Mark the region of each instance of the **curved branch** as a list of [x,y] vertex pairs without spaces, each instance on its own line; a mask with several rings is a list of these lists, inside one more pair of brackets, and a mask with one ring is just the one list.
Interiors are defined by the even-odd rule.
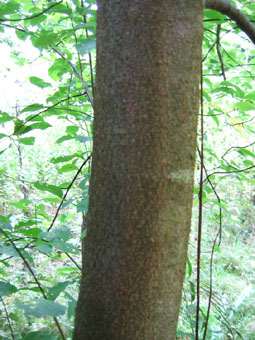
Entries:
[[255,44],[255,27],[250,21],[247,16],[238,9],[230,2],[227,0],[204,0],[204,7],[207,9],[215,10],[221,13],[222,14],[226,15],[237,24],[238,27],[249,37],[251,41]]

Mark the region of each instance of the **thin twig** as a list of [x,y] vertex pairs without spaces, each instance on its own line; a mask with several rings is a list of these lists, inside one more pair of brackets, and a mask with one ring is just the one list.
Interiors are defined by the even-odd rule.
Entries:
[[[80,112],[80,111],[67,108],[56,107],[56,106],[65,101],[69,99],[69,98],[73,98],[83,96],[85,93],[86,92],[69,97],[65,98],[50,106],[45,109],[34,115],[33,115],[28,119],[20,126],[15,130],[15,134],[17,134],[17,133],[22,127],[26,126],[26,124],[34,119],[38,116],[54,108],[56,110],[65,110],[73,112],[79,112],[86,115],[87,116],[91,118],[93,118],[92,116],[85,112]],[[9,137],[13,136],[11,135],[7,136]]]
[[[34,279],[38,287],[42,294],[44,299],[47,300],[47,297],[43,289],[34,272],[29,264],[23,255],[19,248],[17,248],[14,242],[2,228],[0,228],[0,232],[5,236],[19,255],[22,260]],[[63,340],[66,340],[66,338],[59,322],[57,318],[55,317],[53,317],[53,318],[58,329],[60,333]]]
[[204,121],[203,112],[203,64],[201,61],[201,96],[200,100],[201,108],[201,143],[201,162],[200,175],[199,198],[199,212],[198,229],[197,252],[197,295],[196,318],[196,335],[195,340],[199,340],[199,322],[200,302],[200,269],[201,249],[202,227],[202,221],[203,199],[203,182],[204,160],[203,155],[204,133],[204,124],[203,119]]
[[244,169],[225,171],[216,171],[212,173],[211,173],[208,175],[207,176],[204,181],[205,183],[212,175],[219,174],[224,174],[226,175],[236,173],[245,172],[254,168],[255,168],[255,165],[248,167]]
[[[211,250],[210,263],[210,277],[209,294],[207,311],[205,324],[204,329],[203,340],[207,339],[206,338],[210,313],[212,301],[213,285],[213,258],[215,250],[217,240],[219,237],[219,241],[217,246],[219,247],[221,242],[222,228],[222,209],[219,205],[219,228],[217,233],[214,239],[213,245]],[[221,203],[221,200],[213,184],[209,178],[208,177],[208,181],[217,199],[219,204]],[[199,148],[198,152],[201,159],[201,154]],[[207,171],[204,165],[204,170],[207,175]]]
[[220,62],[222,73],[222,75],[225,82],[226,80],[225,69],[223,60],[222,55],[220,49],[220,36],[221,26],[219,23],[217,26],[217,33],[216,48],[217,54]]
[[[90,51],[88,54],[89,58],[90,70],[91,81],[91,85],[93,97],[94,99],[95,93],[94,85],[93,72],[92,57]],[[83,18],[85,25],[87,22],[86,16],[84,13]],[[86,29],[85,27],[86,37],[88,37],[89,36],[88,31],[87,27]],[[84,8],[84,2],[85,1],[81,0],[81,7]]]
[[[67,61],[68,64],[70,65],[74,72],[77,76],[81,82],[86,91],[88,98],[93,108],[93,99],[88,87],[88,86],[77,69],[71,61]],[[66,60],[66,57],[59,51],[54,47],[51,49],[53,50],[60,56],[65,60]]]
[[0,17],[0,22],[10,21],[11,22],[16,22],[20,21],[29,20],[40,16],[49,11],[49,10],[57,5],[62,3],[64,1],[62,0],[58,2],[53,4],[46,9],[41,12],[31,16],[23,18],[17,19],[1,19]]
[[92,156],[92,152],[82,164],[75,175],[71,182],[67,188],[65,193],[58,207],[55,215],[52,221],[50,227],[46,230],[49,232],[53,226],[56,220],[60,210],[67,196],[69,191],[73,185],[73,184],[82,170],[85,165],[90,159]]
[[249,147],[254,145],[255,143],[255,141],[249,144],[250,145],[242,146],[234,146],[230,147],[223,155],[222,158],[223,160],[225,156],[232,150],[240,149],[244,149],[249,148]]
[[6,307],[5,303],[1,295],[0,298],[0,299],[3,305],[6,316],[9,326],[11,334],[12,339],[15,340],[14,332],[13,331],[10,318],[8,312],[7,308]]

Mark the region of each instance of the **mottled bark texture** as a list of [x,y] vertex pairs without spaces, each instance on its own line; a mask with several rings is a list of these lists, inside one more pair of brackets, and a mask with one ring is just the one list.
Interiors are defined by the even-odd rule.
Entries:
[[203,0],[99,0],[97,43],[97,64],[93,158],[87,233],[83,258],[83,272],[76,314],[74,340],[174,340],[181,298],[182,286],[185,269],[191,215],[199,90],[199,79],[201,63],[202,18]]

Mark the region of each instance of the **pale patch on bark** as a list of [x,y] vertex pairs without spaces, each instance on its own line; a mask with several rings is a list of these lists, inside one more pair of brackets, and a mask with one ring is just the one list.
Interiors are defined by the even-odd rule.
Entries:
[[193,182],[193,178],[194,172],[193,174],[193,169],[179,169],[181,170],[173,171],[168,175],[168,176],[171,181],[179,181],[187,183],[189,183]]

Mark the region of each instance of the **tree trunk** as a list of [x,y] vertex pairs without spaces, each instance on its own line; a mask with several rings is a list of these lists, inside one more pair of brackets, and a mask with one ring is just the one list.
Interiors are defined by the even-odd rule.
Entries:
[[199,80],[201,64],[202,18],[203,0],[124,0],[99,0],[97,42],[97,66],[94,133],[94,145],[87,232],[83,257],[83,272],[76,314],[74,340],[174,340],[175,336],[184,277],[191,216],[197,121],[199,98]]

